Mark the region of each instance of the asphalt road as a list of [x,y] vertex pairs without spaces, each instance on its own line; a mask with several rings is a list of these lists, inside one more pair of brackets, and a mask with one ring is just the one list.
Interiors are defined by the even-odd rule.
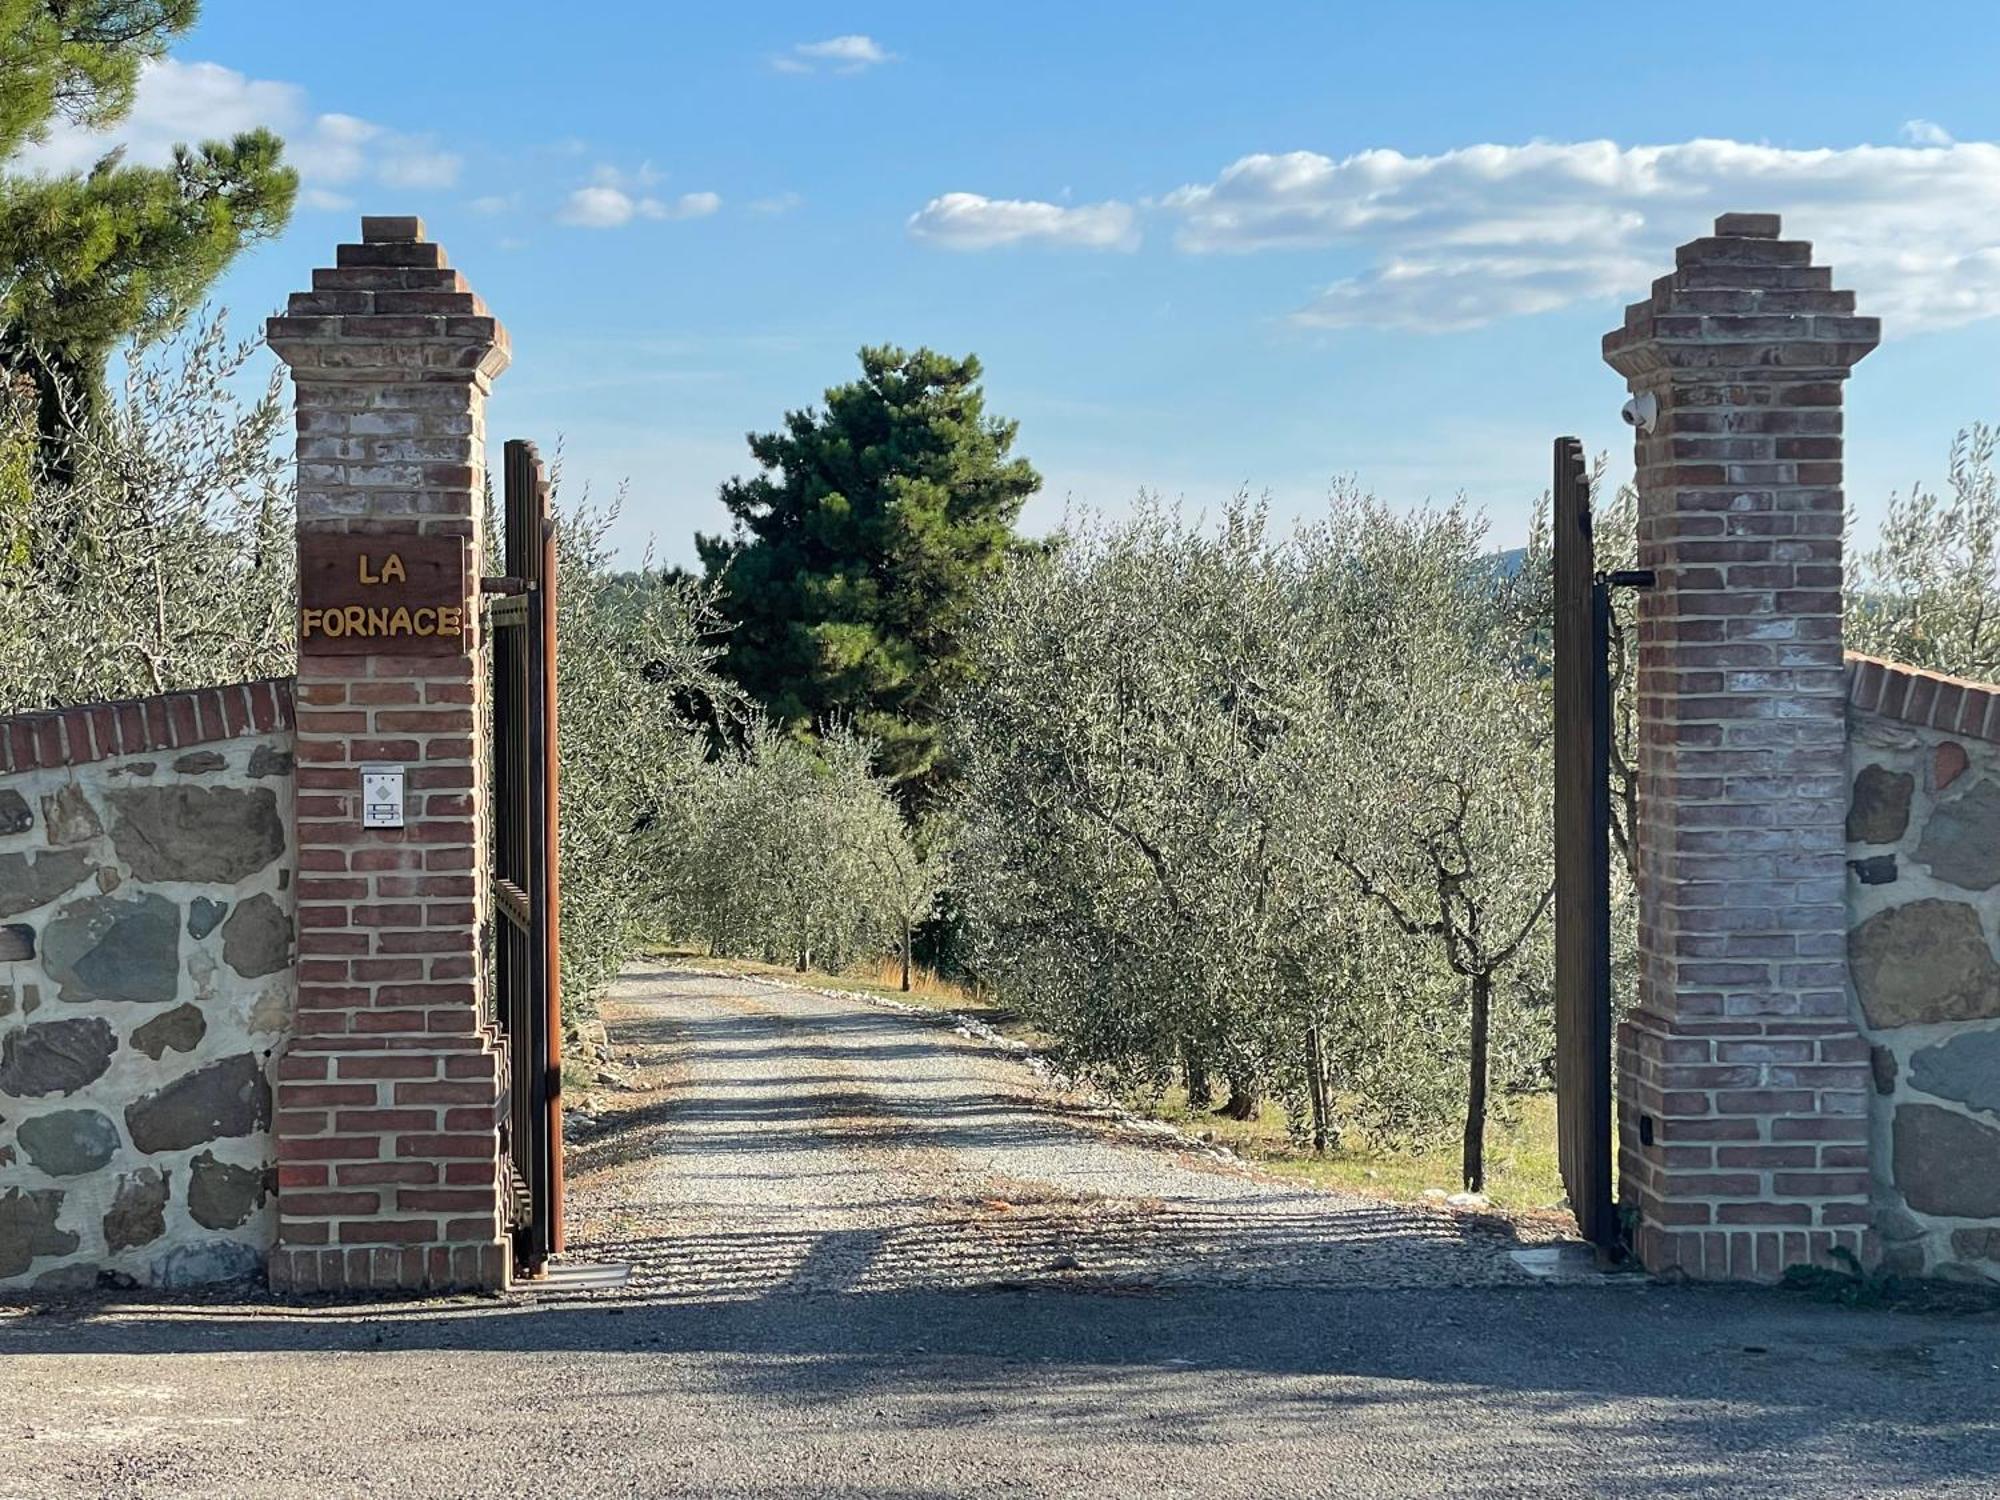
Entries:
[[1088,1495],[1093,1496],[2000,1496],[2000,1318],[1853,1312],[1778,1293],[1650,1285],[1544,1286],[1517,1269],[1506,1233],[1458,1216],[1270,1185],[1109,1125],[1011,1059],[942,1027],[864,1004],[733,981],[654,974],[629,979],[612,1014],[644,1087],[619,1097],[574,1153],[577,1253],[633,1260],[633,1283],[618,1293],[382,1306],[103,1303],[0,1322],[0,1499],[90,1496]]

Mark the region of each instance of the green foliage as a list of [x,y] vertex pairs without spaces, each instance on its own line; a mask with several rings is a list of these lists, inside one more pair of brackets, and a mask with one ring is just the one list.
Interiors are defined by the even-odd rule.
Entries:
[[933,894],[888,783],[870,770],[871,746],[841,728],[832,728],[814,745],[758,726],[740,754],[723,757],[678,806],[673,837],[674,901],[670,909],[674,931],[707,940],[712,952],[838,970],[854,960],[897,948],[906,915],[921,921]]
[[918,847],[885,781],[870,769],[871,746],[837,725],[811,743],[775,730],[717,667],[717,587],[656,568],[615,571],[605,535],[617,511],[582,506],[560,512],[558,653],[564,1009],[572,1019],[582,1017],[633,951],[659,935],[705,939],[714,952],[833,966],[904,947],[910,926],[928,916],[939,878],[940,858]]
[[241,134],[232,142],[177,149],[174,164],[164,168],[112,166],[59,178],[13,178],[0,183],[0,354],[0,364],[32,374],[51,395],[60,380],[82,393],[93,392],[107,356],[127,336],[151,337],[178,324],[245,243],[277,234],[290,213],[297,175],[280,164],[281,144],[267,131]]
[[2000,485],[1993,468],[1998,432],[1977,424],[1957,435],[1951,450],[1947,495],[1919,488],[1891,498],[1877,545],[1855,556],[1848,584],[1845,637],[1850,650],[1982,681],[2000,677]]
[[[1007,572],[981,613],[976,669],[952,724],[967,769],[955,879],[968,909],[976,972],[1058,1041],[1070,1062],[1122,1083],[1160,1088],[1179,1077],[1199,1102],[1225,1080],[1240,1114],[1268,1091],[1323,1145],[1351,1126],[1380,1141],[1434,1136],[1461,1097],[1471,1035],[1470,978],[1483,974],[1496,1010],[1492,1065],[1502,1090],[1535,1080],[1546,1057],[1544,903],[1547,825],[1531,787],[1546,738],[1536,724],[1538,692],[1501,627],[1477,524],[1457,510],[1403,516],[1345,494],[1322,522],[1273,537],[1262,509],[1239,498],[1209,527],[1147,503],[1128,524],[1083,523]],[[1424,905],[1441,888],[1431,853],[1451,841],[1461,801],[1476,815],[1465,837],[1492,840],[1494,858],[1449,873],[1445,914]],[[1469,729],[1449,708],[1457,692],[1475,692],[1492,722]]]
[[246,402],[238,393],[256,344],[231,344],[218,316],[176,337],[131,365],[118,395],[76,421],[68,479],[58,481],[32,460],[36,433],[31,390],[0,391],[0,662],[0,713],[133,696],[289,672],[294,654],[294,524],[288,462],[276,445],[287,419],[275,370],[259,397]]
[[1017,424],[986,415],[976,358],[953,359],[925,349],[868,348],[861,351],[862,379],[826,391],[824,409],[788,412],[783,431],[750,436],[749,446],[763,473],[726,483],[720,495],[736,523],[731,536],[697,538],[708,576],[720,586],[720,609],[733,624],[724,661],[727,672],[787,730],[812,733],[839,722],[875,743],[877,767],[898,784],[910,808],[933,807],[946,774],[938,759],[941,707],[966,677],[966,628],[977,591],[1014,549],[1013,522],[1040,479],[1026,460],[1010,456]]
[[129,110],[141,62],[163,55],[170,41],[193,27],[199,0],[0,0],[0,160],[43,135],[55,117],[89,129],[113,123]]
[[614,573],[606,535],[617,510],[584,504],[558,512],[558,654],[562,980],[564,1011],[573,1019],[583,1014],[657,922],[685,828],[663,812],[688,806],[696,786],[712,775],[708,725],[742,715],[741,697],[714,672],[715,649],[702,643],[716,628],[712,589],[650,569]]
[[[289,217],[297,187],[297,174],[281,163],[282,144],[266,130],[192,148],[179,146],[169,167],[123,166],[114,152],[88,173],[0,176],[0,368],[33,379],[38,395],[37,419],[48,456],[62,464],[77,414],[89,410],[100,393],[105,361],[123,339],[153,339],[179,325],[230,261],[248,244],[277,234]],[[91,127],[113,124],[129,109],[139,64],[193,23],[194,0],[83,0],[75,4],[0,2],[0,160],[39,135],[57,115]]]

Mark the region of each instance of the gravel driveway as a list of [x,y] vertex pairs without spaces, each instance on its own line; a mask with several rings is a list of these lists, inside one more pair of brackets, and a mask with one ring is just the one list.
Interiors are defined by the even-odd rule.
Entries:
[[611,1012],[640,1089],[616,1095],[571,1155],[577,1253],[633,1261],[635,1280],[620,1292],[392,1304],[90,1305],[62,1313],[0,1317],[0,1500],[94,1497],[833,1496],[1386,1497],[2000,1497],[2000,1318],[1857,1312],[1750,1289],[1532,1283],[1512,1263],[1505,1226],[1350,1197],[1293,1192],[1129,1131],[950,1026],[854,1000],[654,970],[627,979]]
[[656,969],[628,983],[611,1014],[646,1077],[664,1086],[658,1122],[635,1157],[632,1125],[617,1133],[624,1164],[600,1170],[590,1143],[573,1153],[575,1244],[583,1252],[634,1262],[636,1290],[679,1297],[925,1290],[1042,1284],[1097,1290],[1208,1286],[1519,1285],[1531,1279],[1509,1259],[1521,1232],[1505,1220],[1278,1185],[1163,1133],[1140,1133],[1090,1099],[1052,1087],[1016,1057],[952,1029],[947,1018],[789,986]]

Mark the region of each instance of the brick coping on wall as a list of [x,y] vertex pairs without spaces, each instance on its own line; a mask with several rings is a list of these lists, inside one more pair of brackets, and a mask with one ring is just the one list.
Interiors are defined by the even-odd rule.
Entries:
[[[143,698],[0,716],[0,773],[87,764],[121,755],[173,749],[293,727],[293,678],[284,677],[160,694]],[[1848,702],[1852,707],[1916,725],[2000,743],[2000,684],[1977,682],[1853,652],[1845,654]]]
[[1921,668],[1854,653],[1845,656],[1850,707],[1913,725],[2000,744],[2000,684],[1976,682]]
[[176,749],[293,727],[293,679],[271,678],[242,683],[165,693],[136,699],[0,716],[0,773],[83,765],[129,754]]

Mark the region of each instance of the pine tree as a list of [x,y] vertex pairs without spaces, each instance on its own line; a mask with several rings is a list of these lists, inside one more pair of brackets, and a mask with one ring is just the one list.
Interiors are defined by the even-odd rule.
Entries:
[[896,783],[907,811],[933,806],[950,770],[939,763],[939,718],[967,669],[965,631],[978,588],[1017,547],[1013,523],[1041,480],[1027,460],[1010,455],[1018,424],[986,415],[978,359],[878,346],[861,350],[862,379],[826,391],[824,409],[788,412],[783,432],[750,435],[749,446],[763,473],[724,484],[720,497],[736,522],[732,536],[696,538],[708,575],[721,586],[720,609],[732,623],[723,668],[785,726],[808,734],[840,721],[877,743],[878,768]]
[[[110,352],[127,337],[149,338],[177,325],[246,244],[279,233],[289,216],[297,188],[297,174],[282,164],[279,139],[261,129],[193,148],[180,147],[167,167],[126,166],[114,151],[87,173],[0,176],[0,368],[35,382],[44,449],[57,460],[73,422],[96,401]],[[197,0],[0,0],[0,161],[46,135],[55,120],[96,129],[115,123],[130,110],[141,65],[194,24]]]

